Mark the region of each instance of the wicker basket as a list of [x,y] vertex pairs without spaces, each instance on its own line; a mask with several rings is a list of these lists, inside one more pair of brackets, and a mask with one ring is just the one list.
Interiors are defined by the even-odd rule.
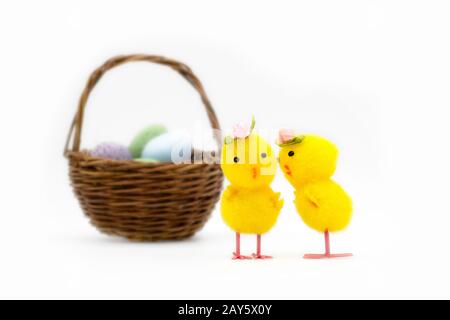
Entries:
[[[95,158],[80,149],[84,110],[90,93],[105,73],[111,69],[129,62],[146,61],[171,67],[185,78],[199,93],[210,121],[219,150],[221,146],[220,127],[218,120],[201,83],[188,66],[176,61],[159,56],[139,55],[113,57],[94,72],[89,79],[80,99],[78,109],[70,130],[64,154],[69,160],[71,182],[75,193],[85,214],[89,217],[93,225],[106,234],[121,236],[132,240],[151,241],[184,239],[193,235],[203,227],[219,199],[223,183],[223,176],[219,164],[203,164],[143,163],[132,161],[119,161]],[[72,149],[68,148],[72,140]]]

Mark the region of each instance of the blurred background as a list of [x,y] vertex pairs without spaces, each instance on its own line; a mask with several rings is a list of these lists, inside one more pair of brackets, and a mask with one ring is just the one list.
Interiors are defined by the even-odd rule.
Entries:
[[[226,1],[83,1],[17,1],[0,3],[0,32],[2,44],[0,55],[0,132],[3,146],[0,223],[0,298],[159,298],[200,299],[204,298],[289,299],[312,298],[448,298],[449,239],[448,166],[450,45],[448,41],[450,4],[445,1]],[[338,261],[303,261],[302,253],[322,251],[322,236],[304,226],[293,207],[293,190],[279,173],[272,187],[282,193],[286,203],[276,227],[262,240],[267,252],[277,257],[274,261],[240,262],[230,261],[235,236],[223,223],[217,209],[203,231],[187,242],[137,244],[99,234],[84,217],[69,185],[67,160],[63,157],[64,143],[82,90],[91,72],[113,55],[140,53],[164,55],[187,63],[202,81],[226,134],[237,121],[249,121],[254,114],[260,131],[274,143],[276,129],[286,127],[322,135],[337,143],[341,152],[335,179],[354,197],[355,215],[349,229],[331,238],[336,251],[353,251],[356,258]],[[147,124],[162,123],[174,129],[208,128],[208,121],[198,95],[178,74],[165,67],[139,63],[113,70],[99,83],[86,108],[82,147],[88,149],[105,140],[128,144],[136,132]],[[246,252],[254,252],[255,238],[246,236],[242,242]]]

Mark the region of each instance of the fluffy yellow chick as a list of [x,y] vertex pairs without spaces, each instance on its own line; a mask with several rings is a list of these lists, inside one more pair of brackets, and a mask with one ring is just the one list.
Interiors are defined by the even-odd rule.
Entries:
[[295,187],[295,204],[298,211],[305,224],[314,229],[325,234],[325,254],[307,254],[304,258],[313,259],[347,257],[352,254],[330,254],[330,247],[329,232],[336,232],[345,229],[350,222],[352,215],[352,203],[351,199],[341,186],[331,179],[336,169],[336,164],[338,156],[338,149],[333,143],[321,137],[313,135],[300,135],[296,136],[291,132],[282,131],[280,135],[279,143],[280,149],[279,160],[281,168],[286,178]]
[[235,136],[227,138],[223,147],[221,165],[225,176],[231,184],[223,193],[221,204],[221,211],[224,222],[236,233],[236,249],[232,259],[250,259],[250,257],[241,255],[240,250],[240,234],[257,234],[257,250],[252,258],[259,259],[272,258],[261,254],[261,235],[267,233],[275,224],[284,202],[280,198],[280,193],[276,193],[269,187],[275,176],[277,166],[275,156],[271,147],[267,142],[257,134],[251,133],[251,129],[239,130],[235,128]]

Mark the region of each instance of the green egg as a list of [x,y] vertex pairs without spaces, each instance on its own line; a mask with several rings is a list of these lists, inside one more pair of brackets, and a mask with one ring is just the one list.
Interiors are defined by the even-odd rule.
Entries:
[[160,161],[154,160],[156,159],[142,158],[137,158],[135,159],[134,160],[134,161],[146,163],[157,163]]
[[166,126],[161,125],[152,125],[141,130],[135,137],[132,141],[128,148],[133,156],[133,158],[137,158],[141,157],[142,152],[144,148],[148,143],[148,142],[157,137],[167,132]]

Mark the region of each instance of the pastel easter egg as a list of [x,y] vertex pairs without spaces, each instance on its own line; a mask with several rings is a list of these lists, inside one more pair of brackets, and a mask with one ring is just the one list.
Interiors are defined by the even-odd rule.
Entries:
[[163,134],[155,138],[148,143],[143,150],[141,158],[147,158],[154,159],[161,162],[169,162],[180,163],[189,161],[191,159],[192,149],[192,143],[190,138],[186,135],[180,133],[174,132]]
[[127,147],[116,143],[103,143],[96,146],[90,153],[92,157],[109,159],[114,160],[132,160],[132,156]]
[[139,158],[141,155],[144,148],[148,143],[150,141],[156,137],[160,136],[162,134],[166,133],[167,131],[166,127],[162,125],[151,125],[141,130],[134,138],[130,144],[128,148],[134,158]]
[[154,159],[152,159],[148,158],[150,159],[142,158],[138,158],[134,159],[134,161],[146,163],[157,163],[160,162]]

